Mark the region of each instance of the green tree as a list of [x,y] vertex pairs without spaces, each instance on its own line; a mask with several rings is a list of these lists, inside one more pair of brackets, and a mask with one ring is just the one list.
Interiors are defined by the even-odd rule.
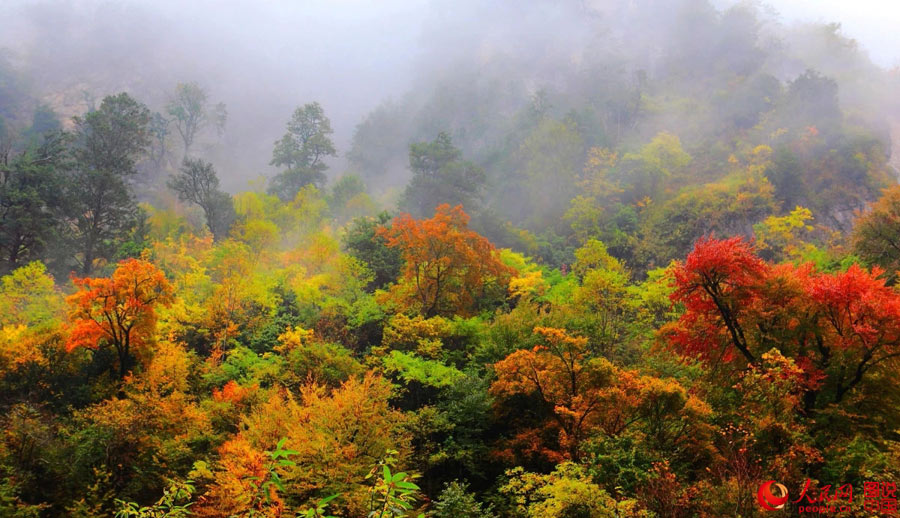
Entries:
[[116,518],[186,518],[191,516],[190,508],[192,495],[195,491],[191,481],[178,482],[173,480],[164,491],[162,496],[153,504],[149,506],[141,506],[137,503],[115,499],[119,509],[115,515]]
[[343,238],[343,245],[349,254],[363,262],[372,270],[374,277],[367,287],[368,292],[384,288],[389,284],[396,281],[399,276],[404,264],[402,253],[399,249],[387,246],[387,240],[375,231],[380,227],[389,227],[392,217],[389,212],[383,211],[375,217],[355,218]]
[[314,184],[320,187],[325,183],[327,166],[322,160],[328,156],[338,156],[330,136],[333,132],[330,122],[319,102],[312,102],[296,109],[287,125],[287,133],[275,145],[271,165],[286,169],[271,179],[269,191],[285,201],[291,201],[300,189],[309,184]]
[[152,116],[149,129],[152,139],[152,144],[150,154],[154,167],[158,170],[162,169],[164,163],[169,152],[168,139],[170,132],[170,125],[172,121],[168,119],[161,113],[155,112]]
[[188,156],[192,145],[198,133],[212,123],[219,132],[223,131],[227,118],[227,111],[225,106],[222,102],[215,105],[209,105],[207,91],[195,82],[177,84],[173,98],[165,108],[171,117],[175,127],[182,139],[184,147],[184,157]]
[[495,516],[488,505],[487,510],[476,500],[474,495],[468,491],[468,484],[454,481],[447,484],[435,504],[434,518],[491,518]]
[[144,154],[149,144],[150,110],[125,92],[105,98],[98,109],[75,119],[77,144],[75,150],[76,165],[73,172],[67,179],[64,194],[67,198],[69,219],[71,247],[82,275],[91,275],[98,260],[110,259],[117,248],[117,244],[127,236],[135,220],[137,207],[128,182],[136,173],[136,160]]
[[229,230],[236,216],[231,196],[219,189],[219,180],[212,164],[199,159],[185,158],[179,174],[171,177],[167,184],[169,188],[176,192],[180,200],[198,205],[203,211],[207,225],[216,242],[227,236]]
[[329,207],[332,215],[337,221],[342,223],[348,221],[354,217],[375,214],[375,205],[367,193],[366,185],[360,177],[354,174],[347,174],[342,176],[334,183],[328,197]]
[[68,136],[58,131],[46,135],[41,143],[30,143],[25,151],[10,160],[8,155],[0,157],[0,272],[8,272],[29,261],[40,259],[59,228],[60,209],[63,205],[61,169],[68,160]]
[[537,125],[522,142],[516,154],[518,172],[525,177],[519,179],[525,186],[528,200],[518,200],[522,208],[522,217],[534,226],[560,221],[565,211],[569,201],[578,190],[577,183],[578,174],[584,163],[584,142],[573,121],[558,121],[547,118]]
[[409,168],[413,171],[413,176],[404,193],[400,205],[401,210],[408,212],[417,217],[426,217],[431,214],[437,206],[446,203],[452,206],[460,205],[471,212],[478,208],[482,189],[486,179],[484,171],[470,162],[462,160],[462,152],[453,145],[451,137],[442,131],[433,142],[422,142],[411,144],[409,154]]

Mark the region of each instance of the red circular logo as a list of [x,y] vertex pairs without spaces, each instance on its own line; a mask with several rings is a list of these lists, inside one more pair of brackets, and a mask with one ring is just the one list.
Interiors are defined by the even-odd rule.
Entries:
[[[759,488],[757,494],[758,503],[766,510],[771,511],[782,509],[788,500],[788,491],[785,486],[772,480],[762,484]],[[775,492],[772,491],[774,486]]]

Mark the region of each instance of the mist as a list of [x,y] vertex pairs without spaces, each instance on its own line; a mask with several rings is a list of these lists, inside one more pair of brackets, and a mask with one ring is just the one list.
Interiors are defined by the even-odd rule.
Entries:
[[[400,95],[409,87],[426,12],[424,2],[379,2],[377,8],[368,2],[342,2],[338,8],[333,2],[199,2],[105,2],[101,1],[11,2],[0,7],[5,29],[0,34],[0,45],[28,77],[28,88],[66,118],[86,111],[85,91],[97,100],[110,93],[126,90],[158,110],[165,103],[178,82],[195,81],[208,90],[211,99],[228,105],[229,121],[224,141],[213,154],[229,189],[246,188],[246,178],[267,172],[272,143],[284,132],[284,126],[294,108],[307,102],[320,101],[333,121],[337,146],[345,151],[356,123],[383,98]],[[334,167],[340,171],[342,160],[337,160]]]
[[[0,6],[0,15],[5,21],[0,46],[27,78],[28,89],[66,119],[86,111],[90,101],[118,91],[129,91],[155,109],[164,105],[177,83],[195,81],[208,90],[211,99],[227,104],[229,115],[226,134],[217,142],[206,142],[205,154],[216,163],[229,191],[245,188],[248,180],[274,172],[268,165],[272,145],[295,107],[318,100],[332,121],[339,156],[331,162],[332,177],[351,168],[346,159],[356,127],[382,102],[414,98],[422,103],[451,76],[468,73],[478,75],[485,66],[500,68],[512,84],[489,87],[519,89],[519,104],[540,89],[570,90],[573,75],[602,53],[625,55],[629,68],[651,71],[664,46],[658,30],[640,31],[640,24],[665,28],[665,12],[651,3],[563,2],[434,2],[422,0],[371,2],[360,1],[262,2],[112,2],[81,0],[77,1],[12,1]],[[883,66],[897,59],[896,48],[888,48],[883,33],[870,31],[870,26],[884,26],[889,16],[854,17],[847,37],[868,36],[861,46]],[[762,23],[771,26],[817,21],[849,13],[835,4],[817,12],[815,20],[787,2],[759,9]],[[435,121],[435,128],[454,125],[452,121]],[[722,1],[719,7],[729,9],[734,3]],[[780,70],[786,77],[797,71]]]

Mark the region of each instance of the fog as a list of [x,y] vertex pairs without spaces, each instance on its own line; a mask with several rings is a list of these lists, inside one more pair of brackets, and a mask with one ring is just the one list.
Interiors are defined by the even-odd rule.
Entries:
[[[859,42],[861,47],[875,63],[888,68],[900,66],[900,36],[897,31],[900,21],[900,4],[887,0],[863,0],[850,2],[841,0],[773,0],[769,2],[778,12],[786,23],[840,23],[844,33]],[[726,6],[734,4],[734,1],[722,0],[721,5]]]
[[[281,135],[293,109],[306,102],[319,101],[332,121],[339,150],[345,150],[355,124],[382,99],[403,93],[411,81],[426,12],[425,2],[389,1],[374,3],[360,1],[266,2],[174,1],[152,2],[109,2],[91,1],[7,2],[0,6],[4,28],[0,34],[0,46],[10,48],[12,61],[28,72],[29,86],[64,116],[76,115],[87,108],[82,91],[90,91],[95,98],[125,89],[158,110],[178,82],[196,81],[209,91],[210,98],[227,104],[230,118],[223,148],[241,149],[217,158],[226,178],[266,171],[272,143]],[[241,182],[230,181],[230,188],[245,187]]]
[[[607,54],[628,62],[626,68],[647,70],[653,75],[664,43],[667,9],[654,2],[559,1],[555,2],[436,2],[427,0],[264,2],[216,1],[111,2],[96,0],[55,1],[12,0],[0,5],[0,47],[25,77],[29,90],[67,119],[86,110],[92,101],[124,89],[159,111],[178,82],[196,81],[208,90],[211,100],[227,104],[230,119],[222,140],[206,139],[202,152],[217,165],[229,191],[245,188],[249,180],[274,171],[268,166],[273,142],[281,135],[294,107],[317,100],[331,119],[339,157],[331,161],[330,176],[335,177],[350,167],[346,158],[356,126],[385,100],[422,106],[444,78],[470,73],[473,82],[484,81],[484,66],[489,65],[492,75],[509,83],[474,87],[483,91],[497,88],[522,91],[508,99],[524,99],[541,89],[572,91],[574,70],[585,70],[587,61]],[[776,0],[773,7],[756,7],[765,30],[809,22],[845,22],[843,34],[856,40],[881,67],[897,63],[896,38],[886,30],[900,9],[874,5],[880,2],[798,2]],[[802,69],[781,68],[785,81]],[[454,126],[453,121],[437,120],[430,127]],[[736,3],[723,0],[715,4],[723,10]],[[520,108],[512,100],[507,113]],[[805,11],[804,6],[817,8],[813,14]]]

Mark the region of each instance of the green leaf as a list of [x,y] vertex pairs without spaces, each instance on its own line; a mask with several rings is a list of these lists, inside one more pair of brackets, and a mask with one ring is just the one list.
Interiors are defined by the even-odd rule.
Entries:
[[339,496],[339,494],[334,494],[332,495],[319,500],[317,505],[321,506],[333,500]]

